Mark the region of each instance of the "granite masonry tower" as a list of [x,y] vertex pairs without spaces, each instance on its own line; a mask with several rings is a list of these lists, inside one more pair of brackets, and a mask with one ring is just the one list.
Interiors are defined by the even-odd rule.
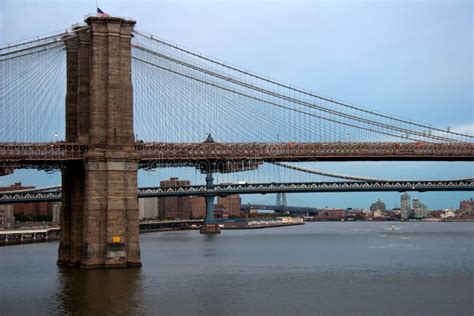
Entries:
[[99,17],[91,16],[86,19],[87,27],[76,27],[73,33],[64,37],[67,55],[66,135],[66,142],[77,142],[88,147],[86,157],[82,162],[66,163],[62,171],[62,199],[61,234],[58,264],[88,268],[141,267],[139,240],[137,181],[138,158],[134,150],[133,109],[131,70],[131,38],[135,21],[112,17]]

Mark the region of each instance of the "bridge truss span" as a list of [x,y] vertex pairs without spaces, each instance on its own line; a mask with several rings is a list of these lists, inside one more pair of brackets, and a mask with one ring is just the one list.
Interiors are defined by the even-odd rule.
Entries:
[[443,181],[411,181],[355,182],[314,182],[292,183],[258,183],[236,184],[220,184],[208,189],[205,185],[184,187],[166,188],[143,188],[139,189],[139,196],[144,197],[193,195],[202,195],[211,194],[216,195],[245,194],[291,193],[330,192],[357,192],[380,191],[396,191],[400,192],[409,191],[418,191],[422,192],[429,191],[470,191],[474,190],[474,179],[469,180]]
[[[220,184],[209,187],[205,185],[171,187],[167,188],[157,187],[144,187],[138,189],[138,197],[143,198],[181,196],[202,196],[211,195],[224,196],[234,194],[261,194],[280,193],[345,192],[381,192],[394,191],[398,192],[415,191],[423,192],[430,191],[474,191],[474,179],[466,179],[464,180],[412,181],[378,181],[370,182],[366,181],[348,182],[311,182],[289,183],[256,183],[234,184]],[[32,190],[23,192],[20,191],[0,193],[0,204],[24,203],[31,202],[54,201],[61,201],[62,195],[61,188],[57,187],[41,191]]]

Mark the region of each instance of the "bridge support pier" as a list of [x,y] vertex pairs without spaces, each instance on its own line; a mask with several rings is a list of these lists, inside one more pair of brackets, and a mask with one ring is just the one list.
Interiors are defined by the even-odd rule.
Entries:
[[[200,229],[201,234],[220,234],[220,228],[215,219],[214,214],[214,203],[215,195],[205,195],[206,205],[206,216],[205,221],[202,225]],[[211,189],[213,185],[213,176],[210,171],[206,176],[206,186]]]
[[85,173],[83,164],[81,162],[77,163],[69,163],[62,169],[62,213],[60,218],[61,224],[61,230],[59,251],[58,258],[58,265],[79,266],[82,260],[83,234],[83,210]]
[[88,151],[83,161],[74,163],[67,163],[62,172],[62,183],[63,205],[61,220],[61,233],[58,260],[58,265],[80,266],[82,268],[120,268],[141,266],[139,240],[137,175],[138,163],[133,128],[133,109],[131,71],[131,35],[135,22],[115,17],[87,17],[86,22],[90,28],[77,29],[76,33],[65,38],[67,54],[66,138],[67,142],[79,142],[88,146]]

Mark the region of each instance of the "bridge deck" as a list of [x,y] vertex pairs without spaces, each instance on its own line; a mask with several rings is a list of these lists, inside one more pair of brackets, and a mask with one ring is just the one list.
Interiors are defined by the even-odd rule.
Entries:
[[[356,160],[377,161],[394,161],[398,160],[429,161],[435,160],[442,161],[474,161],[474,143],[360,143],[355,142],[345,143],[143,143],[139,142],[134,146],[139,157],[141,168],[160,166],[176,166],[197,165],[204,162],[229,162],[252,161],[258,162],[273,161],[352,161]],[[58,143],[0,143],[0,167],[10,167],[19,168],[26,167],[39,168],[46,166],[57,166],[64,162],[84,159],[90,150],[88,146],[75,143]]]

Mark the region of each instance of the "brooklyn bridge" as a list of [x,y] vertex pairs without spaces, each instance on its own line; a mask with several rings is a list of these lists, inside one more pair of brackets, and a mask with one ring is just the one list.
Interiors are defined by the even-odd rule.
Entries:
[[[213,207],[215,196],[239,193],[374,191],[405,191],[474,190],[473,178],[433,181],[402,181],[378,179],[349,179],[343,182],[228,184],[214,183],[213,174],[254,170],[268,163],[287,168],[297,168],[286,163],[317,161],[472,161],[474,157],[474,136],[377,112],[300,89],[201,55],[135,29],[135,21],[114,17],[100,17],[90,16],[81,24],[63,32],[0,47],[0,175],[11,174],[15,169],[60,170],[62,175],[61,187],[38,192],[10,192],[0,197],[0,202],[62,200],[61,233],[58,264],[85,267],[141,267],[138,227],[138,196],[202,195],[206,197],[207,213],[201,233],[218,233],[219,228],[214,219]],[[164,191],[158,188],[137,188],[137,173],[138,169],[149,170],[162,167],[195,167],[206,177],[206,184]]]

